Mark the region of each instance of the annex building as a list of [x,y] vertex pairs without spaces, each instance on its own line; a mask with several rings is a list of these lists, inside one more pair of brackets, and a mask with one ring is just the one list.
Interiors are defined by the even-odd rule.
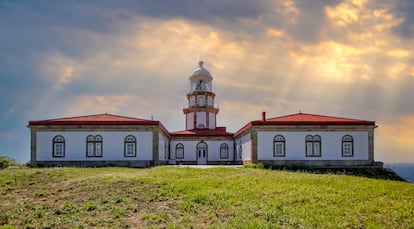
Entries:
[[188,106],[183,109],[186,122],[185,130],[170,133],[160,121],[151,120],[107,114],[102,114],[33,121],[29,121],[28,127],[31,133],[31,166],[99,166],[112,165],[136,167],[143,167],[167,164],[240,164],[261,162],[274,165],[288,165],[328,167],[370,166],[374,164],[374,130],[376,126],[375,121],[369,121],[313,114],[299,113],[277,117],[267,118],[263,111],[261,119],[249,121],[235,133],[228,132],[225,127],[216,126],[219,110],[215,105],[215,95],[212,82],[213,78],[201,61],[198,67],[189,75],[190,90],[187,94]]

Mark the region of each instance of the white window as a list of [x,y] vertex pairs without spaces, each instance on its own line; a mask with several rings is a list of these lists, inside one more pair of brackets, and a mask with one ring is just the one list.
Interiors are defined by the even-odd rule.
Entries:
[[209,96],[207,98],[208,100],[208,104],[209,106],[213,106],[213,100],[211,96]]
[[353,140],[352,136],[348,135],[345,135],[342,139],[342,156],[345,157],[352,157],[354,156],[353,147]]
[[124,156],[127,157],[136,157],[136,149],[137,151],[136,142],[136,138],[134,136],[130,135],[126,137],[125,136],[124,145]]
[[274,151],[273,153],[274,157],[284,157],[285,155],[285,139],[282,135],[278,135],[274,137]]
[[53,138],[53,157],[65,157],[65,140],[63,136],[58,135]]
[[220,158],[223,159],[228,159],[229,156],[228,151],[228,144],[224,143],[222,143],[220,147]]
[[198,95],[198,106],[202,106],[200,107],[205,106],[205,99],[204,95],[200,95],[199,97]]
[[96,136],[89,135],[86,139],[86,144],[87,148],[86,149],[86,153],[87,157],[102,157],[103,147],[103,140],[102,136],[98,135]]
[[176,156],[176,159],[183,159],[184,157],[184,145],[180,143],[179,142],[176,146],[175,152]]
[[306,140],[305,144],[306,150],[306,156],[309,157],[320,157],[321,155],[321,137],[318,135],[313,135],[315,136],[308,135],[307,137],[306,135]]
[[195,105],[195,96],[191,96],[190,99],[190,104],[188,105],[193,106]]

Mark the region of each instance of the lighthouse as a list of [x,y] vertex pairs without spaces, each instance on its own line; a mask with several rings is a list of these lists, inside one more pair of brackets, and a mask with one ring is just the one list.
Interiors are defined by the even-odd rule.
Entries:
[[214,106],[215,94],[212,87],[212,82],[213,78],[208,70],[204,66],[203,61],[200,61],[198,67],[192,73],[189,79],[190,81],[190,90],[187,94],[188,103],[188,107],[183,109],[183,111],[186,116],[186,130],[203,129],[216,130],[216,116],[220,110]]

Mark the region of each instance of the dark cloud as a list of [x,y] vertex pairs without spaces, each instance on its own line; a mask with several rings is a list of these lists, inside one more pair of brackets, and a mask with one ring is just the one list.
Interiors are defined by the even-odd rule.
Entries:
[[98,4],[94,4],[81,1],[67,1],[63,2],[49,1],[35,1],[37,2],[25,1],[20,2],[14,1],[8,1],[3,5],[7,5],[1,9],[0,19],[0,24],[5,25],[13,26],[21,28],[33,28],[40,27],[44,28],[53,27],[80,28],[97,31],[107,31],[112,25],[110,19],[112,19],[112,15],[108,13],[109,9],[101,8]]
[[321,32],[327,25],[327,19],[325,13],[325,7],[331,5],[331,6],[336,4],[341,1],[337,0],[338,1],[295,1],[300,12],[298,18],[297,25],[286,28],[289,31],[299,40],[313,43],[320,41],[322,36]]
[[398,16],[396,17],[400,17],[403,19],[402,23],[395,28],[395,32],[396,32],[406,38],[410,39],[414,38],[414,13],[413,15],[414,9],[414,1],[410,0],[398,0],[400,1],[396,1],[394,6],[392,10]]
[[257,18],[270,5],[270,1],[263,1],[255,2],[247,0],[234,1],[228,0],[204,0],[200,1],[182,0],[178,0],[173,2],[166,0],[162,1],[142,0],[137,1],[128,1],[116,2],[112,7],[124,10],[128,8],[129,12],[152,17],[167,18],[183,17],[197,21],[202,21],[211,22],[216,18],[222,18],[228,20],[234,20],[243,17]]
[[[81,1],[72,1],[62,2],[52,1],[18,2],[11,1],[5,3],[0,16],[0,25],[30,29],[39,27],[49,29],[59,27],[63,27],[67,29],[82,29],[99,32],[119,32],[119,22],[132,20],[137,16],[144,16],[161,19],[182,18],[200,23],[213,25],[218,28],[231,30],[243,36],[255,38],[263,26],[283,29],[296,38],[308,42],[317,42],[320,38],[320,32],[326,25],[326,20],[324,10],[326,6],[337,4],[340,1],[295,1],[298,14],[284,13],[285,7],[282,1],[275,1],[265,0],[261,1],[239,0],[205,0],[199,1],[181,0],[173,1],[131,0],[129,1],[101,1],[97,3]],[[40,36],[34,33],[34,42],[42,42],[36,38]],[[66,41],[64,37],[57,36],[55,41],[61,40]],[[256,21],[259,23],[242,23],[248,21]],[[294,24],[287,22],[295,20]],[[276,8],[282,10],[277,13]],[[39,34],[46,34],[39,30]]]
[[254,2],[247,0],[236,1],[206,0],[200,1],[178,0],[173,2],[165,0],[163,1],[141,0],[136,1],[132,0],[126,1],[101,1],[97,2],[73,1],[62,2],[50,1],[22,2],[9,1],[3,3],[1,20],[5,23],[12,23],[16,25],[41,25],[46,26],[50,25],[70,27],[76,27],[100,31],[106,31],[114,26],[113,22],[119,20],[128,20],[132,18],[136,15],[158,18],[185,18],[196,21],[200,21],[211,22],[217,18],[221,18],[227,20],[234,20],[243,17],[257,18],[270,4],[270,1]]

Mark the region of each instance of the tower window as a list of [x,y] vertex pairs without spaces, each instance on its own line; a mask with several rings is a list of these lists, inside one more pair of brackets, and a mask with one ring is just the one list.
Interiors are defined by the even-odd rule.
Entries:
[[53,157],[65,157],[65,140],[63,136],[59,135],[58,135],[54,137],[52,141],[53,143]]
[[203,96],[198,96],[198,106],[202,106],[200,107],[205,106],[205,97]]
[[274,148],[273,149],[273,156],[276,157],[284,157],[285,155],[285,138],[281,135],[276,135],[273,140],[273,144]]
[[354,147],[353,140],[352,136],[348,135],[345,135],[342,139],[342,156],[345,157],[353,157],[354,155]]
[[198,129],[202,129],[206,128],[204,124],[198,124],[197,127]]
[[306,156],[309,157],[321,157],[321,137],[318,135],[313,135],[315,136],[309,135],[307,136],[306,137],[306,141],[305,145],[306,149]]
[[205,90],[206,89],[205,82],[203,80],[199,80],[198,84],[197,82],[196,90]]
[[130,135],[126,137],[125,136],[124,145],[124,156],[127,157],[136,157],[137,146],[136,139],[134,136]]

